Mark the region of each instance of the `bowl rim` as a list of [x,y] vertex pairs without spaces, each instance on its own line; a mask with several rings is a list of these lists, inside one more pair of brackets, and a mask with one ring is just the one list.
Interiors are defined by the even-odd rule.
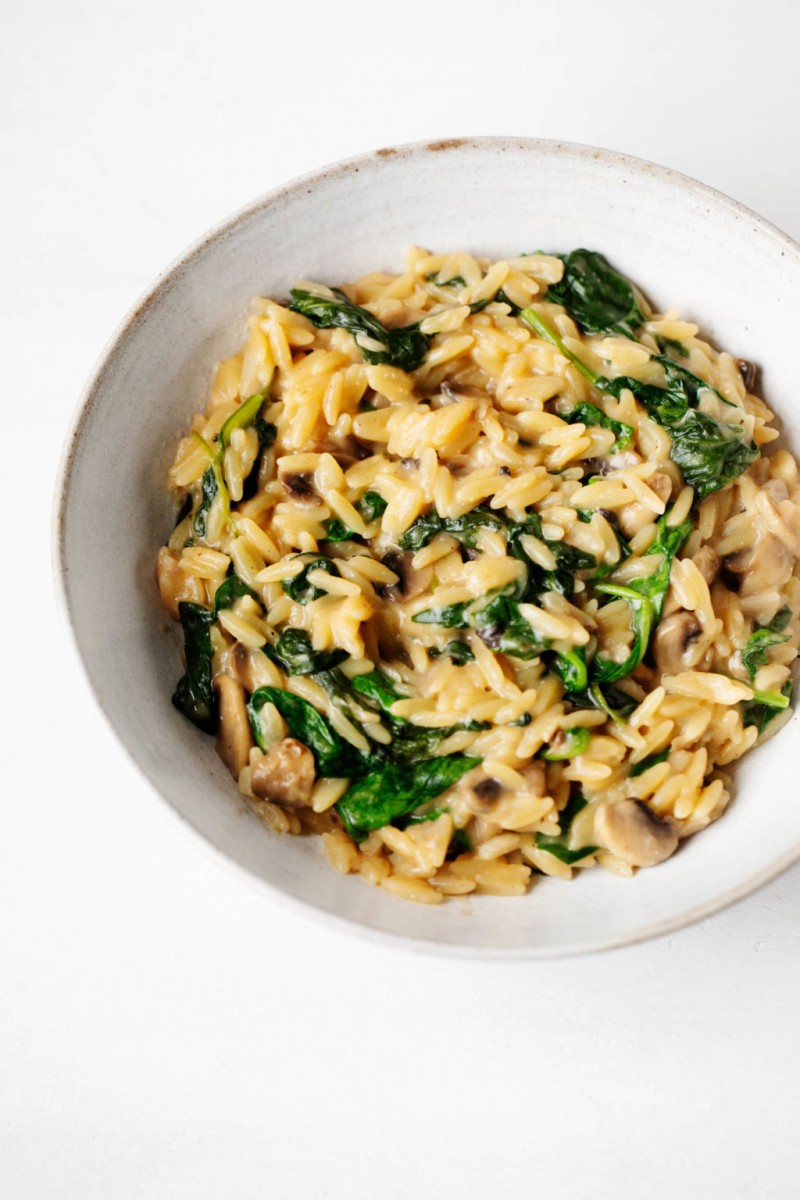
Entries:
[[554,139],[487,135],[416,141],[369,150],[304,173],[261,194],[216,222],[175,256],[136,299],[107,338],[89,374],[73,410],[62,445],[53,489],[51,535],[51,562],[57,608],[84,679],[103,718],[150,793],[158,798],[182,827],[219,862],[263,897],[264,892],[298,915],[385,947],[468,960],[500,960],[522,962],[574,957],[632,946],[673,933],[714,915],[767,885],[800,860],[800,839],[768,867],[760,869],[720,895],[629,932],[556,946],[493,947],[441,941],[379,929],[285,892],[280,886],[230,857],[167,800],[128,742],[123,725],[112,718],[82,655],[73,621],[68,579],[65,532],[76,452],[83,432],[92,415],[115,352],[136,328],[157,296],[179,278],[206,249],[261,210],[327,180],[375,166],[376,160],[425,158],[429,155],[471,151],[505,151],[509,149],[595,162],[650,177],[726,208],[731,214],[749,221],[757,232],[769,238],[800,263],[800,245],[776,225],[722,191],[674,169],[614,150]]

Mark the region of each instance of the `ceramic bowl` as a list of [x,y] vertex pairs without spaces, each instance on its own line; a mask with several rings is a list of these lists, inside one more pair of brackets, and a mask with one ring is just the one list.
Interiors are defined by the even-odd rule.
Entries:
[[66,605],[79,651],[101,707],[145,777],[183,820],[231,861],[275,892],[359,930],[393,936],[412,944],[511,957],[556,956],[628,943],[678,928],[742,897],[800,857],[800,808],[796,770],[796,717],[778,736],[746,757],[737,770],[734,801],[721,821],[688,842],[667,863],[624,881],[599,870],[581,872],[572,883],[542,878],[524,898],[475,897],[431,907],[406,903],[327,866],[319,839],[275,836],[248,813],[210,740],[179,715],[169,702],[179,670],[177,632],[163,616],[154,580],[154,559],[174,516],[163,482],[173,451],[192,413],[204,407],[214,364],[239,345],[251,296],[284,296],[296,277],[338,284],[380,267],[396,271],[408,243],[498,257],[540,247],[564,250],[580,245],[598,248],[643,288],[659,309],[675,306],[718,345],[762,365],[764,395],[780,415],[790,444],[797,442],[800,412],[796,383],[796,320],[800,307],[800,248],[773,227],[729,198],[670,170],[613,153],[551,142],[488,138],[387,148],[315,173],[269,193],[213,230],[166,271],[124,321],[89,382],[65,450],[58,508],[56,557]]

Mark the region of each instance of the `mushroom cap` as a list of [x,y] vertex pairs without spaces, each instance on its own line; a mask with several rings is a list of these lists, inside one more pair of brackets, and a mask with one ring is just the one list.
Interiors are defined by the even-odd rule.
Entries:
[[656,865],[672,855],[677,848],[679,840],[677,832],[668,824],[658,819],[642,802],[630,798],[613,803],[601,803],[596,809],[594,821],[594,833],[596,840],[617,857],[632,866],[641,867]]

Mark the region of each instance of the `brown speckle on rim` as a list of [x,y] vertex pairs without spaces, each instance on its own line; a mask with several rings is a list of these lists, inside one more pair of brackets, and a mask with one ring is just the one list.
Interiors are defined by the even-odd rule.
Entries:
[[375,153],[378,157],[385,158],[396,156],[398,152],[396,148],[390,147],[376,149]]
[[459,138],[449,139],[428,143],[427,148],[434,152],[458,148],[466,143],[466,139]]

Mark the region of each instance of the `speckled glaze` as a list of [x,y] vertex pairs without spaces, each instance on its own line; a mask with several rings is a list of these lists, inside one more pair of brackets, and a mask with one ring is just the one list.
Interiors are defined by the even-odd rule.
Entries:
[[562,955],[627,944],[676,929],[742,897],[800,858],[800,788],[796,767],[797,719],[741,762],[732,806],[720,822],[690,841],[668,862],[625,882],[600,870],[584,872],[570,884],[542,878],[525,898],[466,897],[434,908],[409,904],[328,868],[318,839],[274,836],[246,812],[210,740],[177,713],[169,701],[179,671],[178,640],[161,608],[154,579],[154,558],[174,515],[163,484],[174,446],[192,413],[204,407],[214,364],[238,345],[249,300],[257,293],[281,297],[298,276],[336,284],[380,267],[396,271],[407,243],[500,256],[538,248],[597,247],[641,285],[660,309],[675,305],[719,346],[762,364],[764,396],[780,415],[790,446],[800,444],[800,401],[796,394],[796,315],[800,310],[800,248],[774,227],[725,196],[672,171],[610,152],[543,141],[484,137],[389,148],[319,171],[268,194],[214,229],[167,270],[122,323],[87,385],[65,448],[56,506],[55,567],[77,647],[100,706],[140,770],[178,815],[232,863],[279,895],[364,933],[389,935],[409,946],[522,958]]

